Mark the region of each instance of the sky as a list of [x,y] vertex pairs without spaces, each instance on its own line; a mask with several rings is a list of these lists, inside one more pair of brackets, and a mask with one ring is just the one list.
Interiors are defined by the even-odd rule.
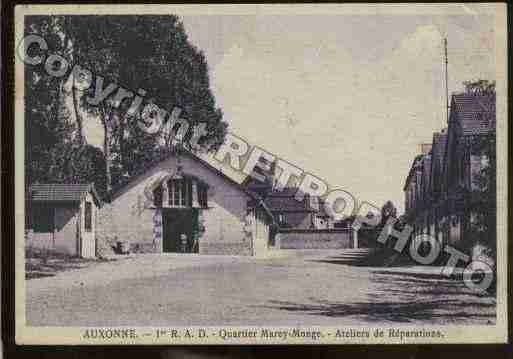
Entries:
[[430,143],[434,132],[446,127],[443,37],[448,39],[449,92],[462,91],[462,81],[480,78],[495,80],[494,18],[468,7],[463,6],[459,15],[440,13],[436,15],[401,14],[357,15],[320,14],[310,15],[181,15],[189,40],[205,53],[209,66],[212,90],[231,132],[268,151],[325,180],[330,186],[348,191],[358,199],[380,205],[391,199],[401,213],[404,207],[403,185],[413,159],[418,152],[420,143]]
[[[462,81],[480,79],[496,80],[494,14],[484,5],[454,5],[435,6],[419,11],[419,6],[405,6],[390,12],[391,6],[370,6],[356,5],[344,13],[320,6],[292,13],[271,5],[266,8],[232,7],[194,7],[193,11],[171,12],[180,16],[190,41],[205,53],[209,68],[210,84],[218,105],[222,110],[230,132],[292,164],[324,180],[331,187],[348,191],[359,202],[366,201],[380,207],[388,200],[392,201],[402,214],[404,206],[403,184],[421,143],[431,143],[434,132],[446,127],[445,84],[443,49],[443,37],[448,39],[449,93],[462,90]],[[99,121],[84,121],[84,127],[89,143],[101,147],[103,142],[103,128]],[[223,9],[234,10],[228,16]]]

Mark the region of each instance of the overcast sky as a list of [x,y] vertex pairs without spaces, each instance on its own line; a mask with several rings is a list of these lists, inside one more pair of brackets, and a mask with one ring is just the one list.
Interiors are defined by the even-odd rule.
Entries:
[[433,132],[445,127],[445,99],[442,38],[448,37],[449,73],[449,91],[460,91],[462,81],[479,78],[495,80],[494,17],[479,14],[471,8],[463,7],[459,16],[437,15],[265,15],[255,16],[239,15],[221,16],[215,15],[181,16],[191,41],[205,52],[210,68],[211,86],[232,132],[327,181],[330,185],[347,190],[358,198],[380,206],[390,198],[402,212],[404,202],[402,189],[406,175],[421,142],[431,142]]

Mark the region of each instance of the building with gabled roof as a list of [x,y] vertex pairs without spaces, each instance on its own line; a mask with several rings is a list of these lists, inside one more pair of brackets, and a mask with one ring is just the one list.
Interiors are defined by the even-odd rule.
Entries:
[[27,226],[26,247],[36,251],[43,251],[87,258],[95,257],[97,253],[97,218],[98,212],[102,205],[102,201],[97,194],[93,184],[34,184],[29,187],[26,210]]
[[298,188],[292,187],[285,187],[282,191],[274,190],[270,191],[263,200],[273,214],[281,229],[282,228],[309,229],[324,229],[329,228],[329,216],[325,213],[323,203],[318,199],[306,195],[302,201],[298,201],[295,197]]
[[[414,226],[414,234],[425,233],[437,238],[440,243],[445,244],[460,245],[462,240],[468,237],[473,215],[472,209],[468,199],[470,193],[476,189],[476,179],[480,174],[487,161],[480,149],[474,145],[477,139],[490,135],[494,136],[496,123],[495,100],[495,93],[463,93],[452,95],[448,127],[439,132],[434,133],[430,151],[417,156],[408,174],[404,188],[405,196],[405,217],[410,224]],[[423,173],[420,177],[414,174]]]
[[174,151],[164,154],[150,164],[113,192],[111,201],[102,208],[99,219],[99,240],[102,245],[102,250],[108,252],[113,245],[118,242],[126,243],[131,252],[220,254],[264,256],[268,250],[275,246],[273,229],[274,221],[272,214],[258,194],[249,191],[242,185],[246,179],[245,175],[216,160],[211,153],[198,153],[183,149],[178,152]]

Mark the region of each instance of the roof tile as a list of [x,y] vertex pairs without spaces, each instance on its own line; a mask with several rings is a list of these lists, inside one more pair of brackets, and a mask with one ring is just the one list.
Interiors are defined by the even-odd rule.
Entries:
[[32,201],[45,201],[50,202],[54,201],[63,202],[76,202],[80,201],[84,193],[92,191],[98,202],[100,200],[94,190],[94,186],[91,184],[34,184],[30,186],[30,197]]
[[496,99],[495,95],[483,94],[479,95],[469,94],[457,94],[453,96],[453,107],[452,111],[456,114],[462,130],[463,135],[471,135],[487,133],[490,129],[495,128],[496,120],[495,121],[496,112],[495,105]]

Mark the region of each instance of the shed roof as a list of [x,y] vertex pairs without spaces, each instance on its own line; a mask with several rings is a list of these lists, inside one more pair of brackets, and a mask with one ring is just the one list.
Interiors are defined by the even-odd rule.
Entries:
[[37,202],[78,202],[82,200],[84,195],[89,192],[93,195],[97,205],[101,206],[101,200],[96,192],[93,183],[87,184],[34,184],[30,186],[30,200]]

